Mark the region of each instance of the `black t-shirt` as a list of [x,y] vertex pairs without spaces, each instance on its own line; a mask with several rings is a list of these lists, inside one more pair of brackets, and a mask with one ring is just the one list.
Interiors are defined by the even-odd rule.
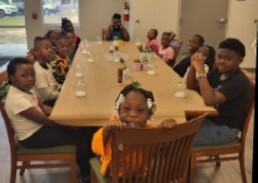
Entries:
[[208,78],[209,82],[214,90],[218,90],[221,93],[226,97],[226,101],[223,103],[218,105],[217,108],[219,115],[218,117],[208,117],[211,121],[217,124],[224,124],[230,128],[234,128],[242,130],[245,119],[247,115],[250,98],[250,86],[249,81],[246,75],[239,69],[238,69],[231,75],[225,80],[221,81],[220,79],[221,73],[216,69],[208,73]]
[[191,64],[191,60],[189,59],[191,59],[191,55],[189,56],[188,56],[181,61],[173,68],[176,73],[178,73],[181,77],[185,77],[184,76],[188,68]]

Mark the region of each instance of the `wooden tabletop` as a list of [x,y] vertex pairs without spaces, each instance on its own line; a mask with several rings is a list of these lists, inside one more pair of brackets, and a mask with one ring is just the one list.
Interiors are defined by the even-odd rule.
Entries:
[[[157,66],[156,74],[150,75],[145,71],[136,71],[134,68],[134,64],[133,60],[139,58],[139,52],[134,42],[126,42],[120,47],[119,52],[122,55],[130,57],[126,60],[126,65],[131,69],[131,76],[127,79],[123,77],[123,83],[119,84],[117,81],[117,69],[121,66],[121,62],[108,61],[105,56],[109,53],[109,49],[113,42],[103,42],[101,45],[96,42],[90,42],[90,46],[88,49],[93,55],[94,62],[87,62],[88,58],[88,54],[83,53],[81,46],[76,53],[73,64],[69,71],[61,92],[49,118],[61,124],[75,126],[101,126],[114,114],[115,100],[122,88],[133,81],[138,81],[144,89],[152,91],[154,95],[157,108],[153,118],[152,123],[159,123],[163,120],[169,118],[175,118],[179,123],[185,121],[185,114],[192,114],[190,115],[207,113],[211,115],[217,114],[213,107],[205,106],[203,101],[199,94],[191,90],[186,90],[186,98],[178,98],[174,96],[174,84],[178,82],[184,82],[184,79],[180,78],[165,62],[155,56],[151,61]],[[78,79],[75,76],[75,67],[79,64],[83,65],[84,71],[84,75],[83,80],[86,84],[86,97],[75,97],[75,88],[74,86]]]

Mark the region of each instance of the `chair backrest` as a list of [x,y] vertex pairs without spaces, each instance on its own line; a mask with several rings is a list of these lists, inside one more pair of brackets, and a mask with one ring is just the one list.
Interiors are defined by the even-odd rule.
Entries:
[[242,70],[247,77],[248,77],[250,86],[250,103],[248,109],[248,113],[244,123],[243,129],[241,135],[241,141],[244,148],[246,137],[247,131],[251,120],[249,119],[251,119],[254,108],[255,102],[255,86],[256,84],[255,80],[255,76],[249,72],[245,70],[242,69]]
[[[111,170],[113,183],[124,182],[137,182],[141,180],[140,182],[174,182],[176,181],[184,183],[185,181],[189,159],[194,137],[199,127],[205,116],[205,115],[191,120],[185,123],[176,125],[174,128],[170,129],[151,128],[139,129],[124,129],[116,133],[113,133],[112,150],[112,161]],[[123,173],[119,175],[119,168],[123,167]],[[124,162],[122,167],[120,162]]]
[[102,28],[102,38],[103,42],[105,39],[105,35],[107,31],[107,29],[106,28]]
[[1,101],[0,107],[1,113],[4,120],[5,125],[7,132],[7,134],[10,146],[11,156],[14,157],[16,156],[16,147],[15,142],[14,131],[9,118],[4,107],[3,103]]

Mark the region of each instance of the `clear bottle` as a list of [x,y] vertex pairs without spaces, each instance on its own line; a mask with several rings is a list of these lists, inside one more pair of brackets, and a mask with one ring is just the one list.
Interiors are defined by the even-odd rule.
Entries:
[[117,81],[118,83],[122,83],[123,81],[123,68],[121,67],[118,68],[117,77]]

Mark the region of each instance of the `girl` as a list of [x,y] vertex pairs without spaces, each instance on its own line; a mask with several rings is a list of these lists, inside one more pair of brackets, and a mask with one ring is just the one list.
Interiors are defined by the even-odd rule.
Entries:
[[69,64],[72,64],[72,61],[77,50],[79,46],[79,42],[78,41],[76,45],[73,41],[73,36],[75,35],[71,32],[66,32],[65,31],[64,36],[67,40],[70,47],[69,56]]
[[[198,49],[196,53],[201,53],[205,57],[204,64],[205,72],[207,73],[214,69],[215,67],[215,49],[213,47],[206,45],[203,46]],[[185,78],[186,78],[190,67],[188,67],[188,69],[184,77]]]
[[35,83],[35,71],[33,65],[29,60],[22,58],[16,58],[11,60],[7,68],[9,80],[11,85],[5,101],[5,109],[14,129],[16,137],[23,146],[27,148],[41,148],[58,146],[63,145],[73,145],[77,146],[77,162],[81,172],[81,176],[85,177],[89,176],[89,164],[88,162],[91,155],[90,144],[90,139],[85,140],[86,136],[80,131],[76,130],[76,131],[68,127],[59,126],[57,123],[48,119],[52,109],[49,107],[38,101],[37,97],[31,89]]
[[112,19],[112,24],[108,27],[106,32],[104,36],[104,38],[106,41],[110,41],[118,39],[119,40],[129,41],[130,39],[129,33],[128,32],[126,28],[122,25],[121,20],[121,15],[116,13],[114,13]]
[[156,39],[158,34],[158,33],[157,29],[150,29],[147,35],[148,41],[146,46],[152,49],[152,51],[156,53],[158,56],[159,52],[159,45]]
[[56,46],[57,51],[55,55],[55,58],[52,62],[51,60],[51,64],[53,68],[53,74],[56,80],[59,84],[63,84],[64,81],[69,68],[69,58],[70,46],[68,40],[64,37],[60,37],[57,41],[56,43],[57,47]]
[[60,34],[60,32],[56,30],[49,30],[45,35],[45,37],[49,39],[52,44],[54,52],[56,51],[56,43],[59,38]]
[[173,65],[172,63],[174,55],[174,50],[170,45],[171,41],[173,37],[171,36],[173,36],[172,32],[164,32],[162,35],[161,41],[161,45],[162,45],[159,49],[159,56],[169,65]]
[[[137,84],[133,83],[134,84],[127,85],[120,93],[116,101],[115,109],[117,114],[102,128],[94,134],[92,145],[93,152],[97,153],[101,156],[102,164],[100,171],[103,175],[105,175],[109,167],[111,160],[111,141],[110,136],[112,131],[121,130],[124,128],[138,128],[136,127],[144,128],[148,128],[152,126],[146,123],[150,120],[151,116],[154,114],[156,106],[152,92],[139,88]],[[167,119],[161,123],[158,127],[163,128],[173,128],[175,124],[175,120],[171,119]],[[119,168],[120,175],[122,174],[123,166],[122,164]]]

